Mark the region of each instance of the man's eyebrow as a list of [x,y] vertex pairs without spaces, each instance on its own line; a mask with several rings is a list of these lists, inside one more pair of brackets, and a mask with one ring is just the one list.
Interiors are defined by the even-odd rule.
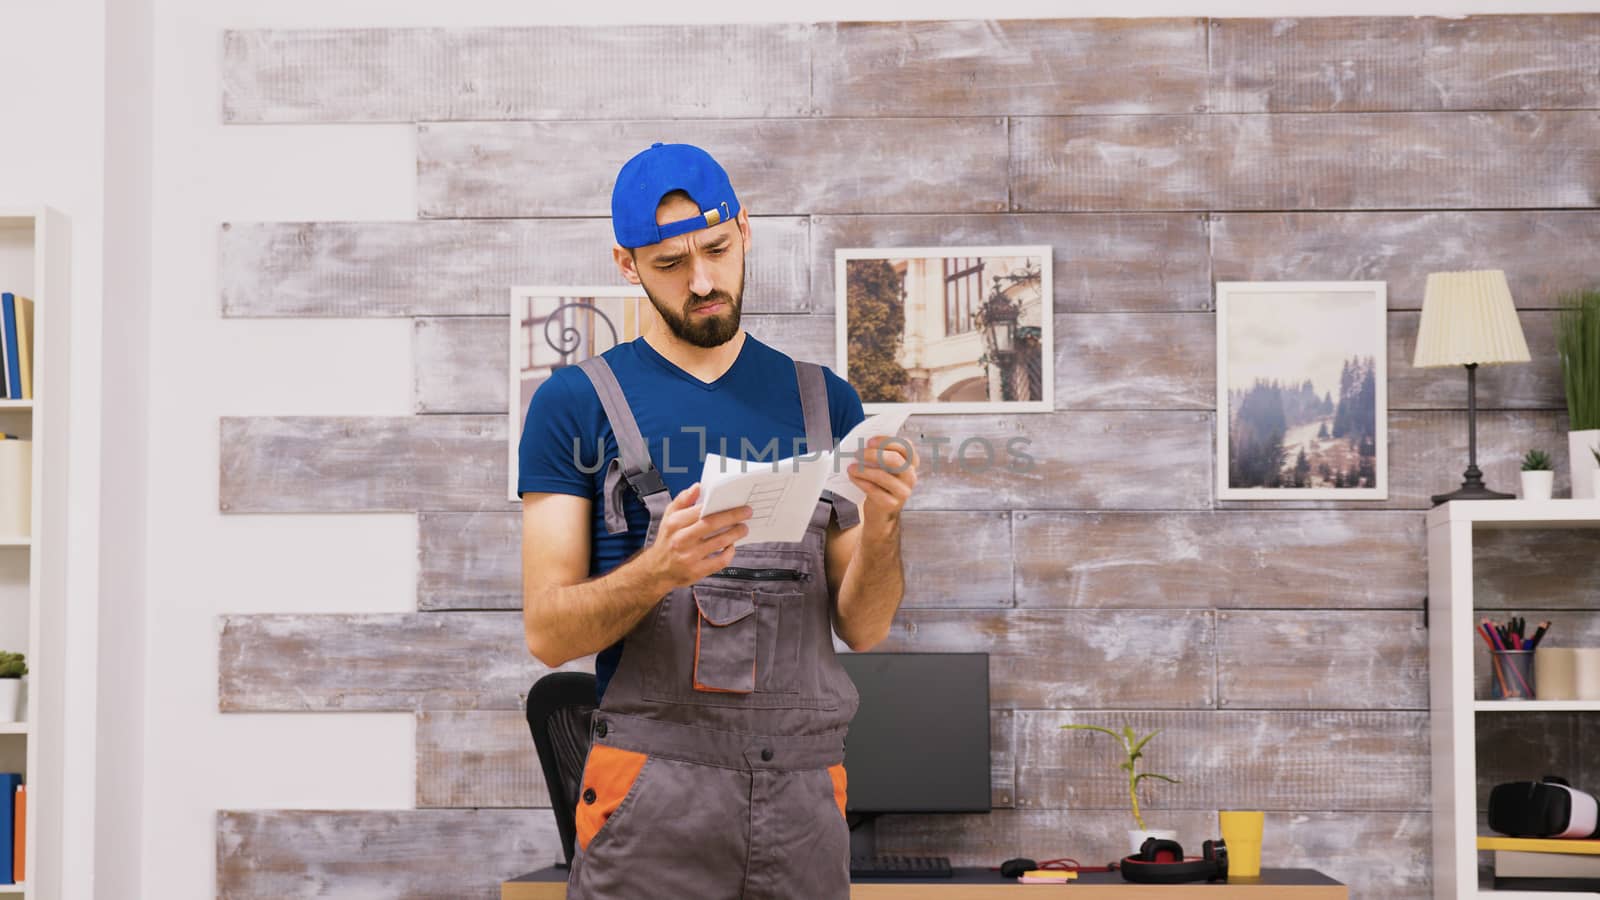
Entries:
[[[704,250],[718,249],[727,245],[732,239],[729,235],[725,234],[712,239],[699,247]],[[659,255],[652,261],[657,264],[675,262],[687,256],[687,252],[672,252]]]

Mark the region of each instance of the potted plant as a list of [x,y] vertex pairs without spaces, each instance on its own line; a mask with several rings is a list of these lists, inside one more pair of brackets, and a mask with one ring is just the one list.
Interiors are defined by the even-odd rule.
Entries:
[[0,651],[0,721],[14,722],[19,720],[20,705],[19,700],[21,689],[22,677],[28,673],[24,654]]
[[1136,771],[1138,762],[1142,758],[1144,746],[1160,731],[1153,731],[1140,739],[1130,725],[1124,725],[1121,732],[1097,725],[1081,724],[1067,724],[1060,728],[1102,732],[1119,741],[1126,757],[1119,767],[1128,774],[1128,793],[1132,814],[1137,828],[1128,830],[1130,853],[1138,853],[1145,840],[1150,837],[1169,840],[1177,840],[1177,833],[1171,830],[1149,830],[1141,813],[1137,791],[1139,782],[1149,777],[1176,784],[1180,780],[1161,774]]
[[1569,416],[1569,441],[1572,493],[1573,498],[1599,498],[1596,473],[1600,466],[1590,464],[1597,456],[1592,452],[1600,447],[1600,290],[1592,289],[1565,297],[1556,328],[1558,354],[1561,361]]
[[1522,460],[1521,471],[1522,494],[1523,499],[1538,500],[1552,499],[1553,469],[1548,455],[1544,450],[1534,449],[1528,451]]

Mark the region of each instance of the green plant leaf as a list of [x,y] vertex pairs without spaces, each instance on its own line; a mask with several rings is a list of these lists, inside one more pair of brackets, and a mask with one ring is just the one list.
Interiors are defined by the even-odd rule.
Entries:
[[1060,726],[1062,729],[1089,730],[1101,732],[1109,735],[1120,740],[1121,736],[1116,732],[1108,728],[1102,726],[1087,724],[1068,724]]
[[1141,780],[1145,778],[1156,778],[1171,783],[1177,784],[1182,783],[1180,780],[1164,775],[1153,773],[1141,773],[1134,777],[1134,783],[1136,784]]

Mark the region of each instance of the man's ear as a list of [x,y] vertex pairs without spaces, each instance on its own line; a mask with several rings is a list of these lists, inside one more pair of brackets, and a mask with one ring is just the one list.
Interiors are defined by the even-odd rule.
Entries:
[[624,279],[631,284],[637,285],[641,284],[636,261],[631,253],[620,245],[613,245],[613,257]]
[[747,208],[742,207],[736,219],[742,239],[744,249],[747,253],[751,245],[751,232]]

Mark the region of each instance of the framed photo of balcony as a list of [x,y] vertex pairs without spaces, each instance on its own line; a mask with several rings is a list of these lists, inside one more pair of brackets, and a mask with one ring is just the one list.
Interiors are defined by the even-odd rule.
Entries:
[[517,488],[519,444],[530,403],[539,386],[558,368],[575,364],[645,334],[658,320],[658,315],[640,286],[574,286],[520,286],[511,288],[509,299],[509,359],[508,500],[520,504]]
[[837,372],[857,389],[867,414],[899,409],[922,413],[997,413],[1050,412],[1053,408],[1053,329],[1052,248],[1048,246],[990,246],[978,247],[842,248],[835,251]]
[[1384,500],[1388,497],[1387,458],[1386,284],[1382,282],[1218,282],[1217,287],[1217,499],[1224,500],[1343,499]]

